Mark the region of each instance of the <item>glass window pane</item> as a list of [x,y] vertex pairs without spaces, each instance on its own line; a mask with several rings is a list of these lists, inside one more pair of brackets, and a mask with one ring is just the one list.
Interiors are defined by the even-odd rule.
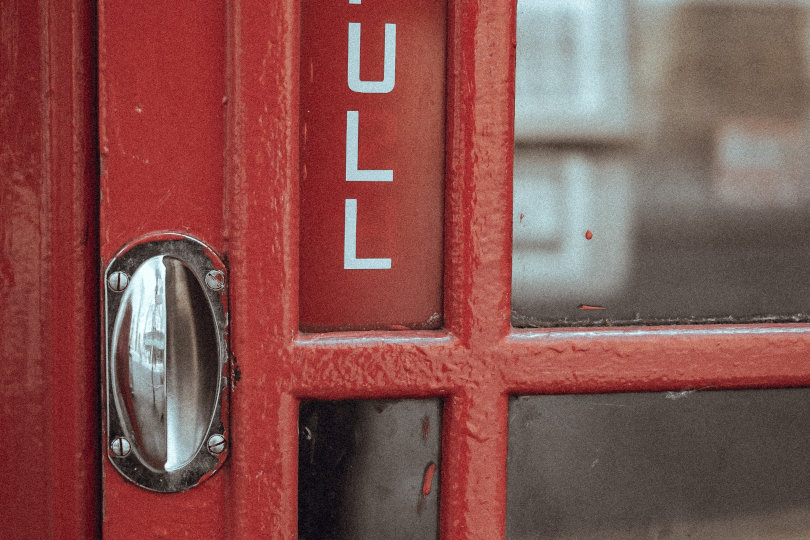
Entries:
[[301,402],[299,409],[299,470],[298,515],[299,539],[378,539],[438,538],[439,479],[442,401],[438,399],[402,399],[398,400],[309,401]]
[[807,481],[810,439],[810,395],[807,389],[717,391],[551,396],[526,396],[513,399],[510,405],[507,502],[507,539],[557,538],[598,539],[641,538],[810,538],[810,485]]
[[805,270],[810,266],[810,57],[810,3],[803,0],[766,1],[602,0],[518,0],[514,186],[513,323],[519,326],[631,324],[658,322],[807,321],[810,292]]

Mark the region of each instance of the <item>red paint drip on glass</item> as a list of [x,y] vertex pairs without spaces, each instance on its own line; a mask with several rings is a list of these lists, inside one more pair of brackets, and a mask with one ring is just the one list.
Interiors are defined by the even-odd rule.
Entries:
[[605,310],[606,308],[607,307],[600,306],[588,305],[584,304],[580,304],[578,307],[579,310],[587,311],[588,310]]
[[436,467],[435,463],[430,463],[425,471],[422,489],[422,494],[424,498],[431,493],[432,487],[432,480],[435,473]]

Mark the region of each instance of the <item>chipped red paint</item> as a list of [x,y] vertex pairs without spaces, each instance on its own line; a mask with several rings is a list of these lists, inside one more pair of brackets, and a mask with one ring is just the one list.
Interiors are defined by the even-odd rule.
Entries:
[[0,535],[4,538],[92,538],[98,536],[99,514],[97,366],[97,258],[95,108],[94,13],[89,3],[66,0],[24,1],[9,0],[0,9],[0,255],[0,414],[4,444],[0,454],[0,473],[4,493],[0,507]]

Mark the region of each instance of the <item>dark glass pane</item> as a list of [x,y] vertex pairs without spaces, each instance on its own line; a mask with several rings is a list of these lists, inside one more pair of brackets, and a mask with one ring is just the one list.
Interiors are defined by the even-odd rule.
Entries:
[[309,401],[301,403],[299,411],[299,539],[412,539],[437,538],[441,423],[441,399],[419,400],[337,401]]
[[508,539],[561,538],[610,539],[621,538],[810,538],[810,483],[806,482],[810,466],[810,392],[801,388],[776,390],[716,391],[519,397],[512,399],[509,416],[507,535]]
[[513,322],[519,326],[638,324],[666,322],[810,321],[810,285],[804,277],[810,264],[810,151],[810,6],[804,1],[518,0],[514,205]]

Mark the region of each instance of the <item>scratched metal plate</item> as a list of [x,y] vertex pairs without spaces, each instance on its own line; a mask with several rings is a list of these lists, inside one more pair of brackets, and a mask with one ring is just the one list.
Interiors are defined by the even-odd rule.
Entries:
[[442,404],[440,399],[406,400],[302,401],[299,411],[299,539],[425,539],[438,537],[438,502]]
[[641,538],[810,538],[810,485],[806,480],[810,465],[810,392],[806,389],[535,396],[514,397],[510,403],[507,505],[507,539],[559,538],[598,539]]

